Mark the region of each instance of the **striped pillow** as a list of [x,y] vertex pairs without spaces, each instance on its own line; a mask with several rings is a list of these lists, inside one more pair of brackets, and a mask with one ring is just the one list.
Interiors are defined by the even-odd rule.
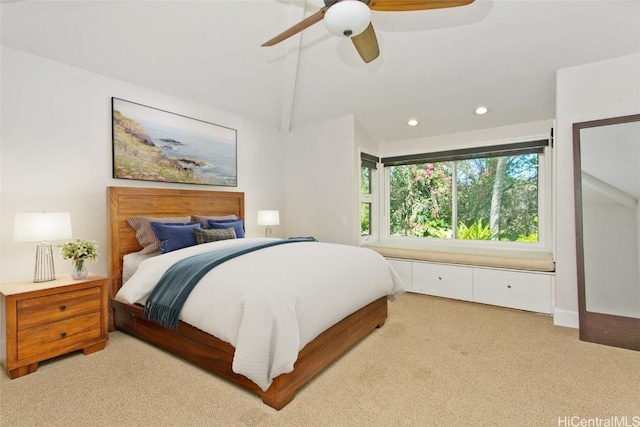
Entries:
[[150,217],[135,216],[128,219],[128,222],[136,232],[136,237],[139,243],[143,247],[139,254],[147,254],[160,251],[160,247],[161,243],[151,228],[150,222],[169,223],[181,223],[183,224],[190,223],[191,216],[158,218]]
[[193,215],[193,221],[202,223],[202,228],[205,229],[209,228],[208,222],[206,221],[211,220],[217,221],[222,220],[234,220],[238,217],[234,214],[228,214],[230,215],[214,216]]
[[236,236],[234,228],[228,228],[224,229],[194,229],[193,231],[195,235],[197,243],[200,244],[213,242],[221,240],[234,239],[236,238]]

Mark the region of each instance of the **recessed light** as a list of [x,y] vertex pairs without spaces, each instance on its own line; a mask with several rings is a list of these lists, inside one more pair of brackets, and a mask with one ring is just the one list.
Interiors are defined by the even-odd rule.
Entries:
[[408,125],[413,127],[417,126],[419,122],[417,121],[419,120],[413,119],[409,119],[407,123]]
[[481,107],[476,108],[475,113],[478,115],[483,115],[487,113],[488,112],[488,108],[486,107],[481,106]]

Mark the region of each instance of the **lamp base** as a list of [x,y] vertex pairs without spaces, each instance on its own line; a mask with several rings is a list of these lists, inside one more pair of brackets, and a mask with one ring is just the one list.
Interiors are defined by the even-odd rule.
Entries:
[[265,234],[265,238],[266,237],[268,238],[272,236],[272,230],[270,226],[266,226]]
[[52,245],[47,242],[38,243],[36,250],[36,261],[34,275],[34,282],[43,282],[55,280],[55,271],[54,266]]

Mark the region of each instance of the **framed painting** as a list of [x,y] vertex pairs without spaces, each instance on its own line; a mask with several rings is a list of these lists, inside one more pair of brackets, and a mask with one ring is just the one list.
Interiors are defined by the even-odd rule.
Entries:
[[165,182],[237,187],[237,134],[236,130],[143,105],[112,97],[112,126],[113,178]]

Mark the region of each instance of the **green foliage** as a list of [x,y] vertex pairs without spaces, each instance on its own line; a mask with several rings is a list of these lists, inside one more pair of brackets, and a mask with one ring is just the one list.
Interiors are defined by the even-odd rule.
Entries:
[[371,203],[361,203],[361,212],[360,216],[361,220],[361,236],[371,235],[371,230],[370,226],[371,216],[370,214],[371,210]]
[[390,234],[397,236],[440,237],[443,231],[451,228],[452,209],[451,211],[452,179],[451,168],[448,163],[430,164],[398,166],[391,168],[390,175],[391,186],[390,191],[390,209],[391,225]]
[[535,243],[538,242],[538,231],[537,227],[538,221],[538,217],[534,217],[534,222],[536,226],[534,230],[530,234],[526,235],[521,235],[516,238],[516,241],[519,242]]
[[371,194],[371,171],[369,167],[367,167],[363,166],[362,168],[361,166],[360,186],[361,190],[361,194]]
[[[516,241],[519,236],[537,234],[538,186],[537,177],[538,159],[536,154],[523,155],[507,157],[507,166],[504,186],[501,197],[501,207],[498,222],[499,233],[501,240]],[[472,224],[479,218],[483,218],[488,221],[491,215],[491,202],[498,158],[485,158],[457,162],[458,220],[466,224]]]
[[516,241],[521,242],[525,242],[534,243],[538,242],[538,233],[536,232],[526,236],[519,236],[516,240]]
[[459,223],[457,229],[457,238],[461,239],[472,240],[492,240],[493,236],[489,225],[483,225],[483,221],[481,217],[478,220],[469,226],[467,226],[462,222]]
[[[484,240],[497,239],[508,241],[538,242],[538,154],[527,154],[507,157],[499,200],[500,208],[494,218],[497,222],[497,232],[492,235],[490,227],[491,205],[499,158],[481,158],[441,163],[390,167],[390,235],[395,236],[404,236],[449,238],[453,222],[453,213],[455,208],[458,225],[455,238],[464,239]],[[453,191],[454,167],[457,206],[452,206],[454,195]]]
[[441,221],[430,220],[425,224],[426,231],[425,236],[430,237],[443,239],[447,239],[451,238],[452,232],[451,228],[446,225],[441,224]]

